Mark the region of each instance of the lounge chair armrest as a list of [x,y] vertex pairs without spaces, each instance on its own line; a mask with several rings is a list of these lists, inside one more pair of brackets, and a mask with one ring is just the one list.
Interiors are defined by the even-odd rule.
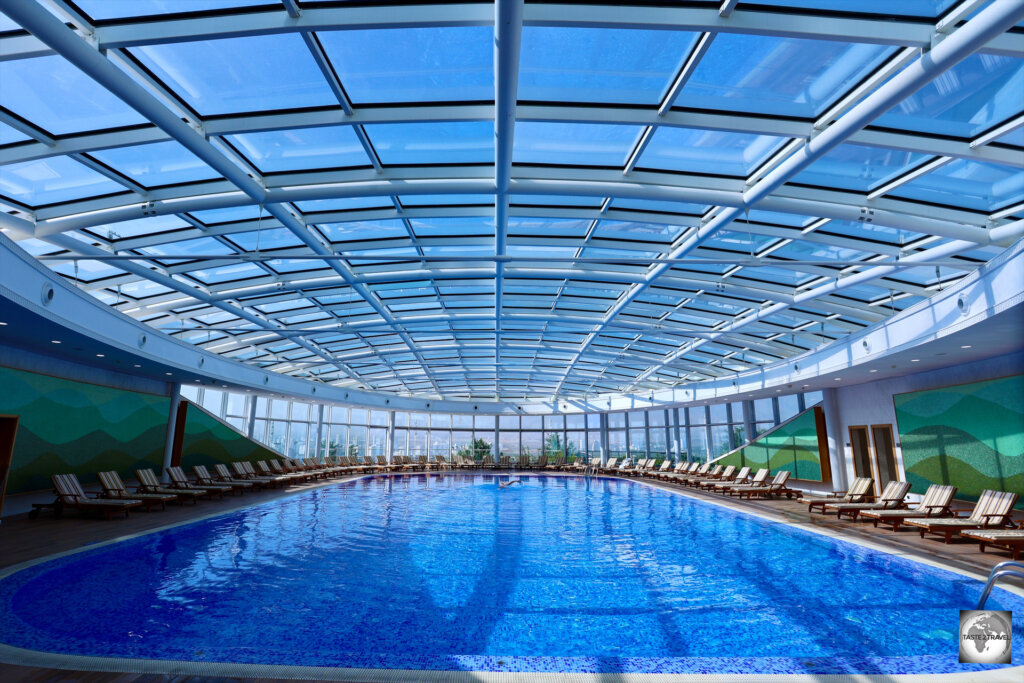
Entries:
[[951,517],[969,517],[974,510],[968,509],[950,509]]

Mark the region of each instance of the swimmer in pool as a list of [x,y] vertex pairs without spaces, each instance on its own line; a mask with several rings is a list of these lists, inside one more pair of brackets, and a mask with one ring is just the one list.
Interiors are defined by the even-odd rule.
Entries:
[[511,486],[514,484],[522,484],[521,480],[517,479],[507,482],[499,484],[499,488],[506,488]]

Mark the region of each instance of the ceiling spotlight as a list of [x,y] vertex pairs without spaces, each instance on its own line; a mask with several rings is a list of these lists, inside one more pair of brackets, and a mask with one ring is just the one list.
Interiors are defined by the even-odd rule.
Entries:
[[920,362],[920,359],[911,359],[911,362]]
[[134,364],[134,367],[137,368],[141,368],[141,365],[139,364]]
[[872,369],[868,371],[871,373],[875,373],[879,371],[876,369]]
[[96,357],[101,358],[105,357],[105,355],[103,354],[96,354]]
[[8,323],[1,321],[0,322],[0,326],[7,326]]
[[166,372],[165,375],[170,376],[173,374],[170,372]]
[[[969,349],[973,347],[970,345],[961,345],[960,349]],[[0,324],[4,324],[5,323],[0,323]]]
[[835,379],[834,377],[834,381],[841,381],[841,378],[840,377],[836,377]]

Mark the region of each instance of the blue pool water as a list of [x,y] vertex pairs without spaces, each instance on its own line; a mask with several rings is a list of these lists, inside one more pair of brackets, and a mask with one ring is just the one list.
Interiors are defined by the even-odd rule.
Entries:
[[[372,477],[328,487],[36,565],[0,581],[0,643],[44,651],[95,656],[321,666],[530,671],[912,673],[978,670],[985,666],[957,664],[958,609],[973,609],[981,588],[978,581],[628,481],[555,477],[523,477],[523,484],[499,490],[499,476],[452,474],[440,476]],[[1024,663],[1024,599],[998,589],[988,607],[1014,610],[1014,664]]]

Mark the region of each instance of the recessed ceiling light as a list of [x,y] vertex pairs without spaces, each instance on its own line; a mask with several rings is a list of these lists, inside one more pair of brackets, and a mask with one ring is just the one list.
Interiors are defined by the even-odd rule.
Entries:
[[838,378],[834,378],[834,381],[841,381],[841,378],[837,377]]
[[0,326],[7,326],[8,323],[1,321],[0,322]]
[[872,369],[868,371],[871,373],[875,373],[879,370],[875,369]]
[[96,357],[102,358],[106,356],[103,354],[96,354]]
[[173,374],[170,372],[166,372],[165,375],[170,376]]
[[[961,345],[960,349],[969,349],[973,347],[970,345]],[[5,323],[0,323],[0,324],[4,324]]]
[[140,368],[142,366],[139,364],[134,364],[135,369],[136,368]]
[[911,359],[911,362],[920,362],[920,359]]
[[55,344],[59,344],[62,342],[59,340],[51,340],[51,343]]

